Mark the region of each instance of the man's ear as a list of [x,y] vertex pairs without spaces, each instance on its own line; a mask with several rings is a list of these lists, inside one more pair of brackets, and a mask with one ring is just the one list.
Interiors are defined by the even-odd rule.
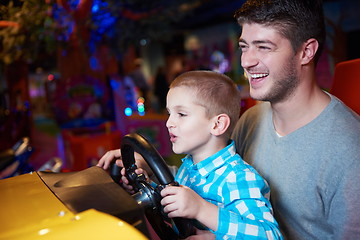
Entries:
[[307,64],[313,60],[318,50],[319,46],[319,44],[317,40],[313,38],[309,39],[304,43],[302,50],[301,61],[301,62],[304,66],[305,65]]
[[229,128],[230,124],[230,117],[226,114],[219,114],[213,118],[214,120],[214,124],[212,129],[211,130],[211,134],[216,135],[214,136],[219,136],[225,133],[228,128]]

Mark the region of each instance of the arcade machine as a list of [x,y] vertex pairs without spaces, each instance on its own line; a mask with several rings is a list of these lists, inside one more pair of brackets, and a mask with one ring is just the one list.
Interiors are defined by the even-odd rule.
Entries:
[[85,169],[93,165],[108,151],[114,149],[119,148],[121,139],[121,132],[117,130],[115,124],[111,119],[111,106],[108,107],[110,100],[109,90],[104,82],[89,76],[77,76],[60,83],[61,82],[51,81],[53,86],[49,86],[52,105],[55,117],[61,129],[62,136],[65,155],[65,168],[70,171],[77,171]]

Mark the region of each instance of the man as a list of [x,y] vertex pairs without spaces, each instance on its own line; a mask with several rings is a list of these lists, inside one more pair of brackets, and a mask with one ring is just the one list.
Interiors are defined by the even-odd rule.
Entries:
[[[248,0],[235,14],[243,30],[239,41],[242,52],[242,65],[249,79],[251,97],[264,102],[250,109],[242,116],[234,130],[232,137],[235,141],[237,150],[244,160],[253,165],[270,184],[271,198],[275,213],[275,218],[279,221],[280,227],[287,239],[360,239],[360,118],[336,98],[320,89],[316,82],[315,67],[325,40],[325,29],[321,3],[316,0]],[[114,150],[103,157],[111,159],[120,153]],[[192,239],[209,239],[207,235],[197,236]]]
[[271,199],[277,219],[286,239],[360,239],[360,184],[360,117],[335,97],[321,90],[316,82],[315,67],[325,40],[325,29],[321,2],[317,0],[249,0],[236,12],[235,16],[242,27],[242,34],[238,42],[242,51],[241,62],[249,80],[251,97],[264,102],[250,109],[242,116],[234,130],[232,137],[235,141],[237,150],[242,157],[259,171],[269,183],[272,192]]

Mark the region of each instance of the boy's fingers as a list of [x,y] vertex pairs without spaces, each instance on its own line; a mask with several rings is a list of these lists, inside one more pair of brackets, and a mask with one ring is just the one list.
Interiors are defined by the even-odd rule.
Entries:
[[170,186],[168,186],[164,188],[160,193],[162,197],[164,197],[168,195],[175,194],[177,192],[177,188],[179,187]]
[[129,184],[129,183],[128,179],[124,176],[122,176],[121,179],[123,183],[128,184]]

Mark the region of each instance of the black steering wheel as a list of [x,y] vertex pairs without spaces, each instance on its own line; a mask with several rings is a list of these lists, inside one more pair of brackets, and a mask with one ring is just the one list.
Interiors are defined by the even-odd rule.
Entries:
[[[126,171],[126,176],[136,193],[133,196],[138,203],[143,207],[147,218],[155,231],[161,239],[180,239],[185,238],[195,233],[195,229],[189,219],[181,218],[168,218],[162,209],[160,202],[162,198],[159,192],[168,185],[176,186],[178,185],[164,160],[158,152],[149,142],[146,138],[136,133],[127,134],[122,140],[121,147],[122,160]],[[136,174],[135,171],[137,168],[134,157],[134,151],[140,154],[145,160],[157,178],[159,183],[156,187],[152,186],[147,180],[143,174]],[[116,164],[112,164],[110,176],[114,179],[118,183],[121,177],[120,172],[120,168]]]

